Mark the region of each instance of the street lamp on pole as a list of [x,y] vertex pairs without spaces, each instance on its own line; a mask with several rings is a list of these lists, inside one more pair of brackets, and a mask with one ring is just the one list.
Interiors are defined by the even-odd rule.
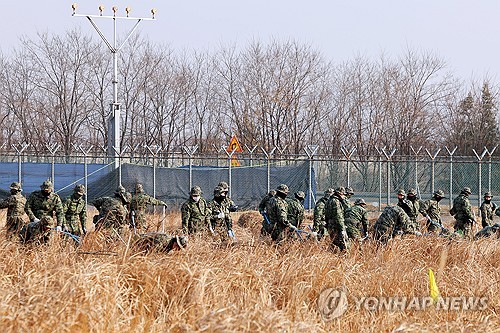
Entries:
[[[113,57],[113,75],[112,79],[113,91],[113,99],[110,105],[111,115],[108,121],[108,139],[107,148],[108,156],[114,156],[114,167],[118,169],[120,152],[120,105],[118,101],[118,53],[138,27],[141,21],[146,21],[155,20],[156,8],[151,10],[152,18],[130,17],[129,15],[131,11],[130,7],[125,7],[126,16],[117,16],[118,9],[117,5],[112,7],[113,15],[111,16],[103,15],[105,8],[102,4],[98,7],[100,15],[76,14],[76,10],[78,6],[75,2],[72,6],[73,12],[72,16],[79,17],[86,17],[104,42],[111,52]],[[121,45],[117,46],[117,19],[128,20],[135,20],[137,21],[124,40]],[[94,21],[94,18],[98,18],[113,19],[113,43],[111,44]]]

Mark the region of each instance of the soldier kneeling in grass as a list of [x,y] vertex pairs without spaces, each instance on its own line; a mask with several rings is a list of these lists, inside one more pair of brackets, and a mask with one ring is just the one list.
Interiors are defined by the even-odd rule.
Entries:
[[187,246],[188,238],[187,236],[172,236],[162,233],[147,233],[136,236],[134,240],[133,247],[140,251],[151,252],[163,253],[167,253],[173,250],[178,250],[183,249]]
[[480,238],[491,237],[496,235],[496,239],[500,239],[500,223],[497,223],[491,226],[487,226],[485,227],[477,233],[476,234],[474,238],[476,240]]
[[19,236],[21,243],[26,244],[30,243],[33,244],[44,244],[49,241],[52,229],[55,227],[55,223],[54,219],[48,216],[43,216],[40,220],[33,222],[27,224],[22,227],[19,233]]

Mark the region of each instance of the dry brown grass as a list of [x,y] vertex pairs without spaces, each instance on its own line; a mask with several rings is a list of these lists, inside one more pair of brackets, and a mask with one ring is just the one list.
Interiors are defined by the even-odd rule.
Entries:
[[[432,238],[396,240],[381,249],[371,242],[344,255],[327,251],[327,244],[293,242],[279,247],[258,239],[260,216],[253,213],[246,223],[236,223],[240,213],[235,216],[235,230],[239,244],[227,247],[218,247],[204,239],[191,237],[188,250],[165,254],[137,254],[120,241],[105,246],[96,235],[89,237],[80,249],[56,238],[49,246],[26,248],[5,240],[4,234],[0,234],[1,277],[0,284],[0,326],[3,332],[188,332],[195,331],[218,332],[247,331],[282,332],[326,332],[335,331],[358,332],[442,332],[499,332],[500,322],[498,317],[500,296],[499,240],[487,239],[472,243],[462,241],[449,243],[445,240]],[[351,305],[344,315],[332,321],[323,321],[317,309],[317,298],[321,291],[330,287],[344,287],[352,295],[369,295],[428,296],[428,268],[436,270],[438,284],[443,296],[485,295],[489,298],[487,311],[437,311],[431,308],[424,311],[382,312],[357,311]],[[180,224],[179,214],[170,214],[166,226],[167,231],[174,232]],[[162,219],[155,215],[151,220],[157,224]],[[91,254],[81,254],[85,252],[108,251]]]

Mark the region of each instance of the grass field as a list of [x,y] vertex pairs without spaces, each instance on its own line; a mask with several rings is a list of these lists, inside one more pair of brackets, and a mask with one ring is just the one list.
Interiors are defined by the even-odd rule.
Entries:
[[[234,246],[222,247],[210,240],[190,237],[188,249],[167,254],[142,254],[127,246],[129,238],[105,246],[96,235],[90,234],[79,249],[56,237],[47,247],[27,248],[5,240],[4,234],[0,235],[0,326],[2,332],[230,332],[237,331],[272,332],[500,332],[500,302],[499,239],[485,239],[476,242],[456,241],[428,237],[422,238],[409,237],[395,240],[382,248],[369,241],[344,255],[328,251],[328,242],[290,242],[279,247],[259,239],[260,218],[257,212],[235,213],[235,231],[238,241]],[[487,308],[480,311],[437,310],[434,306],[423,310],[394,311],[357,309],[351,300],[351,296],[389,296],[424,297],[429,295],[428,268],[433,269],[442,296],[468,296],[487,297]],[[325,321],[318,310],[318,295],[327,288],[342,288],[350,296],[347,311],[341,317]],[[178,212],[166,217],[166,231],[173,232],[181,225]],[[151,216],[152,223],[160,225],[160,216]],[[246,214],[239,226],[236,222],[241,214]],[[5,210],[0,217],[5,221]]]

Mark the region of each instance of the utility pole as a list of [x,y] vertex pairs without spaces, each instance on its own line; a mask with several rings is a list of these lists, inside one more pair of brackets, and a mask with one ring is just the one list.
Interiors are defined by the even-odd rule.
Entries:
[[[112,7],[113,15],[109,16],[103,15],[104,7],[103,5],[99,6],[100,15],[76,14],[77,5],[75,2],[72,6],[73,12],[72,16],[79,17],[86,17],[109,49],[111,51],[113,59],[113,75],[112,79],[113,91],[113,99],[110,105],[111,114],[108,120],[108,137],[107,150],[108,156],[114,158],[114,168],[118,168],[120,155],[121,151],[120,146],[120,134],[121,130],[120,125],[120,105],[118,101],[118,53],[138,27],[141,21],[151,20],[155,20],[156,9],[151,9],[152,18],[130,17],[131,7],[125,7],[126,17],[117,16],[118,9],[117,5]],[[133,20],[137,21],[124,40],[121,45],[117,46],[117,19],[126,20]],[[112,45],[94,21],[95,18],[112,19],[113,21],[113,40]]]

